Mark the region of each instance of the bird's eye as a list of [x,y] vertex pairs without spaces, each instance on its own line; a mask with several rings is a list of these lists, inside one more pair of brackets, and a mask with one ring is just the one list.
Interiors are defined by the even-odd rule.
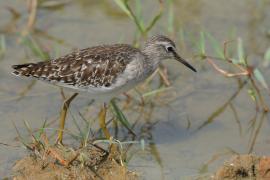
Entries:
[[167,46],[166,48],[167,52],[173,52],[173,50],[174,50],[172,46]]

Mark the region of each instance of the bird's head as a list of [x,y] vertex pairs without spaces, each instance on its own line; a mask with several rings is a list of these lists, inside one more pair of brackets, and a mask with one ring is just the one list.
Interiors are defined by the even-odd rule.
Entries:
[[148,57],[152,57],[150,59],[156,60],[158,65],[162,60],[171,59],[177,60],[192,70],[192,71],[197,72],[195,68],[192,66],[185,60],[180,56],[177,54],[175,43],[167,37],[165,36],[159,35],[155,35],[157,36],[153,36],[147,40],[143,49],[143,51]]

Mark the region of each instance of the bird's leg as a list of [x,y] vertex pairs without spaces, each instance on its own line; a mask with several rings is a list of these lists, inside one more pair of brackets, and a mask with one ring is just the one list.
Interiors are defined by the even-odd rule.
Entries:
[[60,117],[60,126],[58,132],[57,143],[62,144],[63,137],[63,133],[64,129],[66,116],[69,106],[71,102],[78,94],[79,93],[74,93],[71,97],[65,100],[62,107]]
[[[103,133],[104,133],[104,134],[106,138],[106,139],[110,139],[113,137],[110,134],[109,130],[107,129],[105,119],[106,121],[106,114],[107,108],[105,102],[104,104],[101,108],[100,112],[99,113],[99,123]],[[116,158],[118,159],[119,158],[119,154],[117,148],[117,147],[113,142],[110,146],[110,151],[109,149],[110,154],[110,157],[116,159]]]
[[106,114],[107,108],[105,102],[104,104],[101,108],[100,112],[99,113],[99,121],[100,127],[102,130],[102,131],[107,139],[110,139],[111,135],[110,135],[109,131],[106,126],[106,120],[105,122],[106,118]]

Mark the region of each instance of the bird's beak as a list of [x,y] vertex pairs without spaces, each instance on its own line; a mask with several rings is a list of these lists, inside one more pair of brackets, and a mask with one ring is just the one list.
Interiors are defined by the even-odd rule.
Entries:
[[177,61],[181,62],[183,64],[192,70],[192,71],[196,72],[198,71],[185,60],[181,57],[175,52],[174,54]]

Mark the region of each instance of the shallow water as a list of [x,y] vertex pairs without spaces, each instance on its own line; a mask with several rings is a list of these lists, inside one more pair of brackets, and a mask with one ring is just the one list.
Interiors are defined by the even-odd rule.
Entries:
[[[197,130],[213,113],[223,106],[238,89],[237,81],[218,74],[208,63],[191,58],[198,52],[187,37],[184,47],[180,37],[177,33],[179,52],[197,68],[198,73],[193,73],[176,62],[169,62],[164,63],[168,68],[173,87],[170,91],[174,92],[177,98],[167,107],[155,108],[149,123],[141,119],[139,127],[157,122],[144,136],[151,145],[146,147],[147,151],[138,151],[129,163],[129,167],[140,172],[145,179],[175,179],[192,177],[197,175],[201,172],[212,172],[227,156],[229,152],[248,153],[254,136],[250,129],[250,121],[255,114],[255,106],[247,91],[246,85],[232,102],[239,120],[235,116],[230,105],[209,124],[202,128]],[[40,82],[34,83],[31,89],[19,100],[20,94],[31,85],[32,80],[22,80],[12,76],[10,66],[14,64],[35,61],[33,56],[26,47],[17,43],[18,36],[13,33],[2,32],[11,22],[11,15],[6,7],[12,7],[22,14],[17,23],[17,28],[21,29],[26,23],[27,17],[27,9],[24,1],[14,0],[12,1],[0,1],[0,29],[6,40],[6,54],[0,61],[0,115],[1,119],[0,136],[0,143],[17,144],[17,134],[12,122],[14,122],[21,133],[27,135],[23,121],[26,120],[34,128],[41,127],[45,119],[56,119],[61,105],[61,97],[58,88]],[[202,30],[210,33],[221,42],[228,40],[232,37],[241,37],[251,63],[259,66],[269,84],[270,67],[264,67],[261,63],[264,51],[270,46],[269,32],[270,28],[270,2],[265,1],[203,0],[174,0],[175,28],[182,28],[187,33],[198,35],[193,37],[195,41],[199,39],[198,33]],[[64,40],[65,44],[59,44],[43,37],[40,41],[53,51],[50,56],[55,57],[67,53],[74,48],[82,48],[99,44],[121,42],[130,43],[133,39],[136,28],[133,22],[111,1],[89,1],[82,0],[70,3],[58,9],[39,9],[36,27],[45,31],[50,35],[58,39]],[[12,164],[25,153],[21,148],[0,146],[0,173],[1,177],[9,175]],[[263,118],[252,152],[262,155],[269,155],[270,142],[269,135],[269,114]],[[168,8],[166,5],[164,15],[150,33],[154,34],[159,33],[166,34]],[[143,15],[148,20],[158,9],[158,5],[154,2],[147,1],[143,6]],[[80,96],[73,102],[72,109],[83,109],[91,100]],[[255,127],[259,127],[261,114],[259,112]],[[269,96],[265,93],[266,103],[270,104]],[[72,129],[74,125],[69,121],[67,127]],[[209,161],[209,167],[203,165]],[[139,150],[139,145],[133,148]]]

